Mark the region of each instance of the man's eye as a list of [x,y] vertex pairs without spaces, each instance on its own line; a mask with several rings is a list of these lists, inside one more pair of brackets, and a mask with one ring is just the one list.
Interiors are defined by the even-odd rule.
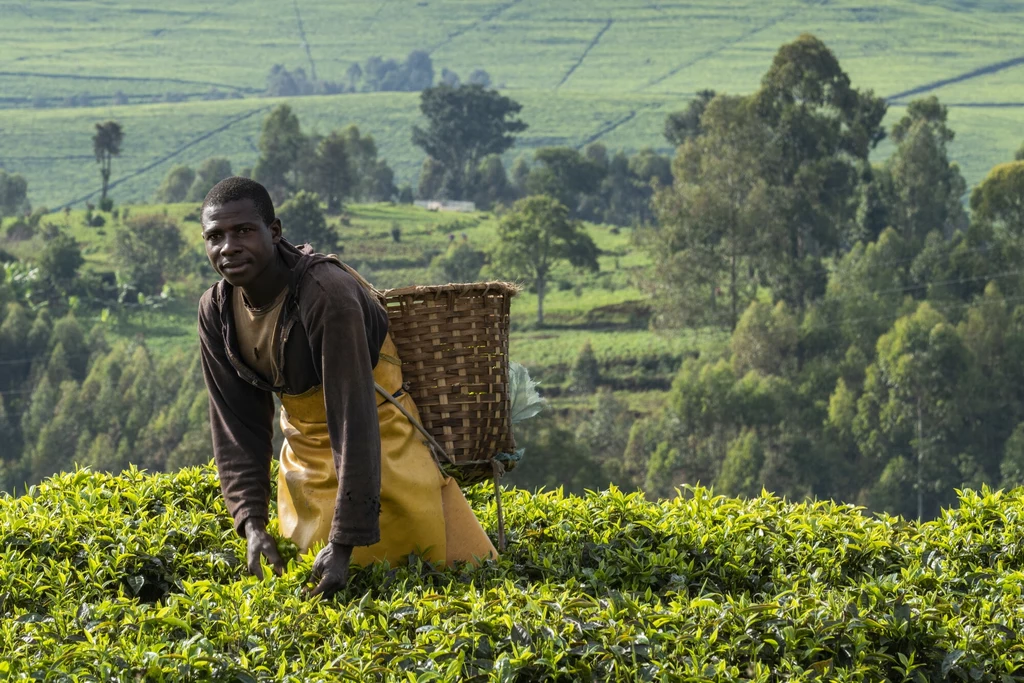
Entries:
[[243,227],[238,229],[238,234],[243,234],[251,231],[251,228]]
[[219,241],[220,237],[220,235],[212,234],[206,237],[207,242],[212,243]]

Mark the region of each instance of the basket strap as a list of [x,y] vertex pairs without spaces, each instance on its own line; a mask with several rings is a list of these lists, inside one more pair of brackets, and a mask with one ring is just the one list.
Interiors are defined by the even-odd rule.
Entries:
[[499,482],[499,478],[504,474],[504,466],[498,460],[492,460],[493,475],[498,527],[498,537],[499,551],[504,553],[506,546],[505,529],[501,496],[501,490]]
[[379,352],[379,358],[394,365],[401,366],[401,361],[395,356],[391,355],[381,352]]
[[421,424],[386,390],[379,383],[375,383],[375,387],[378,393],[397,408],[421,433],[427,440],[428,446],[435,461],[440,469],[441,465],[439,458],[439,454],[452,465],[456,463],[447,452]]

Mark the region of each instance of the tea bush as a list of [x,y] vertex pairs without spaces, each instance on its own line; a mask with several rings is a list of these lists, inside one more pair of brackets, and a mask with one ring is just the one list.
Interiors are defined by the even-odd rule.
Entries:
[[[856,508],[829,503],[793,504],[767,495],[742,502],[690,487],[677,499],[655,502],[613,489],[580,497],[507,490],[504,500],[510,547],[500,560],[475,569],[438,570],[416,559],[398,569],[380,566],[354,571],[348,588],[333,600],[306,599],[301,592],[312,561],[291,551],[286,575],[261,581],[244,574],[244,544],[232,531],[211,467],[152,476],[132,469],[116,477],[79,471],[50,478],[21,497],[0,497],[0,679],[71,681],[453,680],[492,681],[648,680],[653,681],[1024,681],[1024,522],[1024,492],[962,492],[959,507],[923,525],[892,517],[868,518]],[[487,529],[495,527],[495,508],[486,487],[468,494]]]

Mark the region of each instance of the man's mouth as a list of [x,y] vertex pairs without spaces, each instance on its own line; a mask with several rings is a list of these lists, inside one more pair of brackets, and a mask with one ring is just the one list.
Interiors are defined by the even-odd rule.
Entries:
[[233,261],[229,262],[223,262],[221,265],[221,273],[231,273],[238,272],[245,269],[249,265],[249,261]]

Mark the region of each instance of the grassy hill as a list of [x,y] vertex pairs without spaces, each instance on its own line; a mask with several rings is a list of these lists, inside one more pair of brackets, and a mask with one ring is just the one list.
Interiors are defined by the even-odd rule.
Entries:
[[[851,506],[788,503],[768,495],[741,502],[692,488],[679,498],[657,502],[611,490],[580,497],[508,491],[503,495],[509,545],[502,558],[477,569],[438,570],[415,560],[403,567],[376,566],[352,572],[349,586],[332,600],[307,600],[302,593],[313,556],[296,557],[293,545],[281,543],[289,562],[286,574],[261,581],[244,574],[244,541],[233,532],[212,468],[190,469],[152,477],[135,471],[112,477],[82,471],[59,475],[17,498],[0,495],[0,673],[5,679],[255,681],[761,681],[968,681],[1010,683],[1024,680],[1021,528],[1024,500],[1020,489],[1012,493],[963,492],[959,508],[923,525],[888,517],[870,518]],[[468,492],[472,504],[488,533],[496,528],[496,507],[486,486]]]
[[[509,157],[546,144],[582,145],[597,139],[614,148],[665,147],[660,128],[667,113],[682,107],[694,91],[709,86],[728,93],[753,90],[779,45],[808,30],[820,36],[836,53],[856,84],[892,98],[892,117],[916,94],[935,94],[952,106],[951,124],[959,133],[950,153],[961,163],[969,183],[977,182],[991,165],[1008,158],[1021,142],[1020,120],[1024,98],[1024,55],[1018,41],[1024,27],[1024,6],[1014,2],[888,0],[879,2],[786,0],[680,3],[599,0],[585,3],[545,2],[541,0],[381,2],[330,2],[326,0],[227,2],[214,6],[188,0],[161,9],[128,0],[105,2],[55,0],[9,6],[0,27],[0,108],[0,166],[29,176],[34,203],[54,207],[82,199],[99,185],[89,139],[94,121],[114,117],[126,125],[125,153],[115,166],[118,201],[146,201],[170,166],[223,154],[239,168],[255,161],[254,145],[262,114],[277,101],[260,97],[269,67],[278,63],[339,81],[350,64],[376,54],[400,59],[415,48],[429,51],[437,71],[446,66],[466,77],[473,68],[485,68],[504,91],[524,104],[524,119],[532,126]],[[418,117],[416,94],[384,93],[301,98],[292,101],[306,126],[323,131],[352,122],[374,134],[401,182],[413,182],[423,155],[409,143],[409,129]],[[63,108],[64,99],[87,92],[96,106]],[[200,98],[213,87],[244,99],[205,101]],[[120,90],[129,103],[111,107],[111,97]],[[169,97],[191,101],[154,103]]]
[[[566,265],[556,268],[545,303],[545,329],[535,329],[537,297],[526,289],[513,300],[510,357],[526,366],[534,377],[542,381],[546,394],[555,398],[583,344],[591,343],[607,385],[627,393],[625,398],[645,412],[655,405],[685,357],[720,349],[728,337],[723,331],[693,330],[659,333],[648,330],[645,294],[636,286],[635,275],[650,263],[646,253],[632,248],[632,230],[587,224],[586,229],[602,252],[597,273],[580,276]],[[434,282],[438,276],[429,269],[431,258],[447,249],[450,234],[484,251],[496,241],[497,218],[487,213],[458,214],[436,213],[411,206],[371,204],[346,206],[344,226],[338,216],[328,220],[339,233],[341,256],[381,289]],[[178,299],[160,311],[137,311],[126,318],[114,332],[127,339],[144,338],[151,349],[161,355],[181,349],[190,350],[196,348],[195,311],[197,293],[217,279],[202,249],[201,230],[195,216],[197,206],[192,204],[131,206],[130,214],[165,213],[178,222],[182,234],[193,250],[191,259],[196,271],[202,273],[193,287],[178,291]],[[111,272],[115,233],[121,222],[110,214],[103,214],[109,222],[102,229],[84,225],[84,210],[45,218],[68,231],[81,245],[87,271]],[[29,241],[4,241],[3,248],[22,259],[34,259],[44,245],[40,234]],[[569,405],[587,404],[593,396],[565,398]],[[390,231],[395,224],[401,229],[400,242],[394,242]]]

